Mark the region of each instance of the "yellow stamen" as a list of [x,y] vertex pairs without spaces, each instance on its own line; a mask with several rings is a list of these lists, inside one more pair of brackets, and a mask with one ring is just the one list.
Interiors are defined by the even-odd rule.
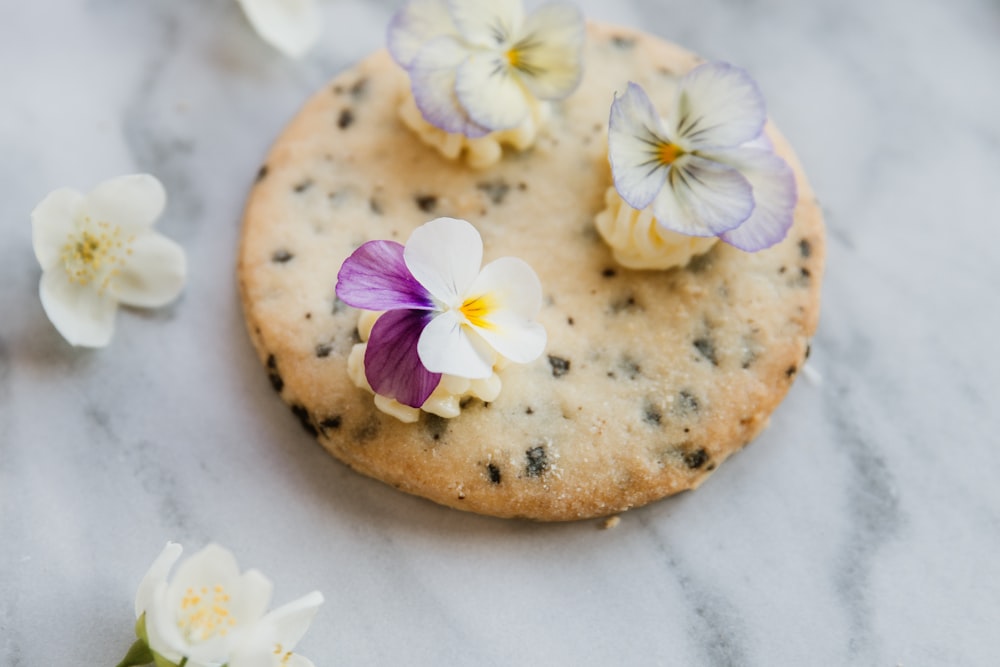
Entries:
[[60,259],[71,282],[84,286],[93,283],[98,283],[100,292],[108,287],[112,279],[120,274],[120,270],[126,263],[124,257],[132,253],[131,244],[135,237],[125,238],[120,227],[104,221],[96,222],[86,216],[76,222],[76,231],[69,234],[66,242],[61,249]]
[[491,295],[485,294],[479,296],[473,297],[466,300],[459,309],[469,323],[473,326],[485,329],[490,329],[494,328],[494,324],[487,319],[497,305]]
[[521,55],[518,49],[516,47],[508,50],[505,55],[507,61],[510,66],[514,68],[518,68],[520,66],[522,59]]
[[201,588],[199,593],[189,587],[181,601],[181,610],[177,623],[183,635],[189,640],[204,641],[214,636],[227,636],[229,628],[238,624],[229,608],[230,598],[223,586],[217,585],[211,588],[205,587]]
[[685,154],[685,151],[680,147],[670,142],[661,142],[656,148],[656,156],[661,165],[667,166],[672,165],[678,159]]

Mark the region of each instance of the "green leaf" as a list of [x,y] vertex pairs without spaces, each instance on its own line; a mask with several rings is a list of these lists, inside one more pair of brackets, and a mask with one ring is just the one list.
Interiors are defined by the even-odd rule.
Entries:
[[130,648],[128,652],[117,667],[132,667],[149,664],[154,661],[154,655],[146,643],[143,639],[137,639]]

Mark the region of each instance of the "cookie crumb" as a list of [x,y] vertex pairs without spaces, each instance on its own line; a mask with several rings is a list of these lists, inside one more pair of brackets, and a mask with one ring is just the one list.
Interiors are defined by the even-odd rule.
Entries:
[[619,525],[621,521],[621,517],[617,515],[613,516],[607,517],[599,524],[600,529],[605,530],[613,529]]

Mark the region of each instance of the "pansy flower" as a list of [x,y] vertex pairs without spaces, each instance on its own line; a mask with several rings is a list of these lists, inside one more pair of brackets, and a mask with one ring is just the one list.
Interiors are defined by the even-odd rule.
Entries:
[[707,63],[696,68],[680,79],[676,96],[666,118],[661,118],[643,88],[631,82],[625,94],[615,99],[611,109],[609,131],[609,155],[615,187],[624,201],[639,211],[651,205],[657,224],[667,230],[695,237],[716,237],[741,249],[753,252],[770,246],[783,239],[792,223],[797,194],[794,175],[787,163],[772,151],[762,133],[766,120],[765,104],[756,84],[744,70],[724,63]]
[[248,21],[262,39],[289,57],[299,58],[314,46],[321,34],[321,18],[317,0],[238,0]]
[[412,407],[420,407],[433,392],[443,374],[472,379],[490,378],[496,353],[515,363],[530,363],[542,353],[547,339],[543,326],[534,321],[542,305],[541,284],[532,268],[519,258],[503,257],[481,267],[483,248],[479,232],[467,221],[440,217],[415,229],[405,246],[388,240],[368,241],[347,258],[339,271],[335,294],[349,306],[374,311],[386,311],[373,326],[364,356],[365,376],[374,392]]
[[494,131],[516,127],[529,116],[533,100],[557,100],[568,96],[578,85],[582,71],[581,56],[585,30],[582,15],[574,6],[562,4],[545,5],[526,17],[521,0],[412,0],[393,17],[388,32],[388,47],[395,60],[408,71],[416,104],[428,122],[445,131],[478,138]]
[[43,270],[40,286],[40,298],[47,316],[62,336],[75,346],[100,347],[107,345],[113,335],[115,314],[119,303],[139,307],[159,307],[175,299],[183,287],[186,271],[186,256],[178,244],[153,231],[152,226],[165,206],[166,194],[160,182],[151,175],[138,174],[119,177],[100,184],[87,195],[65,187],[50,193],[32,212],[33,245],[36,257]]

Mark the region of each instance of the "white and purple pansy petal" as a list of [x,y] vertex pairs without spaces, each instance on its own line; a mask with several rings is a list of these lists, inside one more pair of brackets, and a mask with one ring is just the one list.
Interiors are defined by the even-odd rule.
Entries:
[[737,227],[749,217],[754,208],[753,190],[748,180],[734,168],[690,153],[678,160],[668,172],[667,187],[663,188],[653,202],[653,210],[658,223],[666,229],[690,236],[714,236]]
[[664,151],[672,145],[667,137],[665,128],[648,96],[640,86],[631,82],[622,96],[616,96],[611,108],[609,124],[609,159],[616,188],[623,200],[635,209],[642,209],[651,204],[666,182],[669,164]]
[[670,119],[676,140],[689,150],[705,147],[733,147],[752,140],[760,134],[766,121],[766,112],[763,98],[757,85],[745,70],[726,63],[706,63],[695,68],[680,80],[676,102],[676,106]]
[[488,51],[479,51],[469,55],[458,68],[455,83],[455,92],[460,103],[474,122],[492,130],[511,129],[522,122],[531,113],[524,85],[507,64],[505,55]]
[[344,262],[339,272],[335,292],[343,302],[353,307],[377,311],[405,308],[423,310],[433,309],[433,302],[428,292],[414,277],[408,268],[404,259],[404,246],[392,241],[378,240],[365,243],[351,254]]
[[505,46],[514,39],[524,21],[524,12],[521,0],[447,0],[451,16],[458,30],[472,47],[493,48]]
[[427,369],[418,352],[418,346],[423,334],[433,318],[433,313],[425,310],[400,309],[389,311],[380,316],[373,326],[364,357],[366,378],[375,393],[395,400],[410,407],[421,407],[440,382],[441,374]]
[[528,363],[542,354],[546,343],[546,333],[540,323],[534,321],[542,307],[542,287],[537,275],[525,261],[514,257],[503,257],[486,265],[470,288],[462,312],[483,339],[502,356],[517,363]]
[[744,147],[727,151],[720,151],[712,157],[722,163],[731,165],[742,173],[752,186],[755,205],[753,212],[746,221],[736,228],[719,235],[722,240],[744,251],[753,252],[767,248],[779,242],[785,237],[793,222],[798,193],[794,172],[785,161],[770,151]]
[[522,33],[510,53],[511,65],[523,75],[522,82],[539,99],[553,100],[565,98],[578,87],[582,74],[582,49],[585,37],[585,24],[579,9],[570,4],[549,4],[539,8],[526,19]]
[[462,134],[470,138],[479,138],[493,131],[475,122],[461,103],[456,91],[457,69],[468,58],[468,54],[457,38],[449,36],[440,36],[425,44],[417,54],[409,69],[412,93],[417,107],[428,122],[446,132]]
[[423,45],[438,37],[447,36],[457,37],[458,33],[450,14],[447,0],[412,0],[393,16],[387,31],[387,47],[394,59],[404,68],[410,68]]
[[423,364],[429,369],[442,373],[472,379],[486,379],[492,374],[495,357],[488,343],[464,319],[460,311],[452,309],[440,313],[431,321],[423,332],[418,343],[418,353]]
[[446,308],[457,308],[465,292],[479,274],[482,261],[483,248],[480,234],[472,225],[464,220],[442,217],[421,225],[411,234],[404,251],[404,258],[408,269],[417,281]]

